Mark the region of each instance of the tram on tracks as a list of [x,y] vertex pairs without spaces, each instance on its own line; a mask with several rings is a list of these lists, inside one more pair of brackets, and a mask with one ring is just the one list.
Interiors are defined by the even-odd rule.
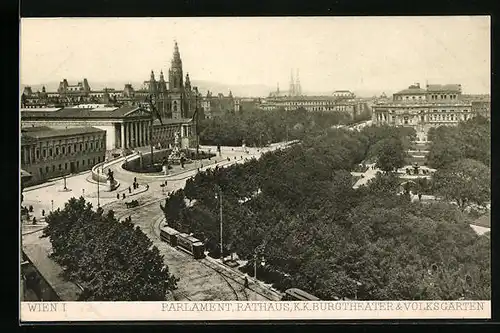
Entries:
[[165,242],[166,242],[173,247],[177,247],[177,236],[179,233],[178,231],[170,227],[166,226],[160,228],[160,239]]
[[205,248],[204,243],[199,240],[193,236],[185,233],[181,233],[173,228],[166,226],[162,226],[164,227],[160,227],[160,238],[162,241],[167,243],[171,246],[179,249],[191,255],[196,259],[201,259],[205,257]]
[[193,236],[183,233],[178,233],[177,236],[177,247],[186,252],[190,254],[196,259],[201,259],[205,257],[205,253],[204,252],[205,248],[203,243]]
[[321,300],[317,297],[297,288],[290,288],[285,291],[285,294],[282,299],[284,301],[317,301]]

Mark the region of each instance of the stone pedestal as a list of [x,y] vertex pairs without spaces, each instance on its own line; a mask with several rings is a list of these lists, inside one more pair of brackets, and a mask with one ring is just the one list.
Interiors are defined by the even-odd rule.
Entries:
[[108,191],[112,191],[113,189],[113,183],[109,180],[108,179],[106,183],[107,185],[107,189]]

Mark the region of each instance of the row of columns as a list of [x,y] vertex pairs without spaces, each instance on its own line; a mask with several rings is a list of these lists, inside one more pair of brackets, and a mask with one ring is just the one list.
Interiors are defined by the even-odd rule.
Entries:
[[31,164],[35,162],[34,149],[36,149],[32,146],[26,146],[21,148],[21,154],[23,155],[24,163],[21,164]]
[[149,121],[136,121],[138,122],[121,123],[121,139],[120,144],[121,148],[132,148],[149,145],[150,133],[151,130]]

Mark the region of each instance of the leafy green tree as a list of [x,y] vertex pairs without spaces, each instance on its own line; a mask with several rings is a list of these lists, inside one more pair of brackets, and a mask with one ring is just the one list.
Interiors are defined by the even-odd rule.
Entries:
[[433,177],[433,185],[437,193],[446,199],[455,201],[461,208],[465,208],[466,205],[471,202],[481,205],[490,200],[490,195],[491,191],[490,186],[491,179],[490,168],[478,161],[470,159],[463,159],[452,163],[444,168],[437,171]]
[[167,290],[175,290],[178,279],[169,273],[168,267],[164,264],[163,259],[158,250],[140,229],[129,222],[119,222],[111,211],[104,215],[102,211],[96,212],[92,210],[92,206],[81,197],[80,199],[71,198],[64,209],[51,212],[47,217],[48,226],[44,231],[43,237],[49,237],[52,245],[52,258],[63,267],[65,278],[78,283],[85,288],[80,300],[89,301],[157,301],[164,300]]
[[405,151],[401,140],[396,138],[389,138],[381,141],[378,152],[377,167],[386,172],[391,172],[403,166],[405,161]]

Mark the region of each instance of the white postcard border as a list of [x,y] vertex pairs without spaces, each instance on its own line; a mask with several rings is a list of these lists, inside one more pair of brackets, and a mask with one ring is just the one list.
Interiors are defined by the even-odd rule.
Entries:
[[21,322],[60,322],[71,321],[75,322],[90,321],[211,321],[234,320],[369,320],[396,319],[400,320],[409,319],[491,319],[491,301],[465,301],[315,301],[299,302],[295,301],[263,302],[198,302],[194,301],[186,302],[21,302],[20,315]]

